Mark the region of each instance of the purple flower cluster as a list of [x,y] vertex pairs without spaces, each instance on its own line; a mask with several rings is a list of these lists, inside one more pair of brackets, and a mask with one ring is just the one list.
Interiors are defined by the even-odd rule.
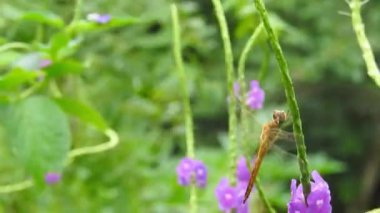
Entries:
[[[258,81],[256,80],[252,80],[250,83],[250,87],[248,93],[247,91],[246,97],[245,104],[251,108],[252,109],[261,109],[263,106],[265,95],[264,91],[260,86]],[[237,99],[240,99],[240,87],[238,83],[239,82],[235,82],[233,86],[234,94]]]
[[111,16],[108,14],[91,13],[87,15],[87,20],[95,22],[99,24],[104,24],[108,23],[111,19]]
[[265,94],[261,87],[260,86],[258,81],[254,80],[253,79],[250,83],[250,88],[247,94],[246,100],[246,104],[252,109],[260,109],[263,107],[263,103],[265,98]]
[[326,181],[324,181],[317,171],[313,171],[311,175],[314,181],[315,182],[311,182],[311,191],[307,198],[307,205],[306,205],[304,196],[302,190],[302,184],[296,185],[296,180],[292,178],[291,185],[291,199],[288,205],[288,213],[332,213],[332,208],[330,203],[331,201],[331,197],[329,187]]
[[48,172],[45,176],[45,182],[48,184],[54,184],[60,181],[61,179],[61,174],[54,172]]
[[203,162],[198,160],[196,160],[186,157],[181,160],[179,164],[176,168],[177,175],[179,184],[185,186],[189,185],[193,179],[198,187],[203,188],[206,186],[207,182],[207,169]]
[[237,213],[249,213],[248,205],[247,201],[244,205],[243,202],[245,192],[250,176],[249,170],[247,166],[246,161],[244,157],[240,157],[238,161],[237,168],[237,182],[236,186],[231,186],[227,178],[222,178],[222,179],[217,186],[215,190],[215,194],[218,201],[219,209],[225,212],[229,212],[235,208]]

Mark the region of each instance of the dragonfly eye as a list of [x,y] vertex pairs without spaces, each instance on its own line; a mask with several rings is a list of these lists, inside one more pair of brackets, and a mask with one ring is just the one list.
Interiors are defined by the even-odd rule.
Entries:
[[273,113],[273,120],[278,121],[276,122],[281,123],[285,121],[286,121],[287,117],[286,113],[284,111],[276,110]]

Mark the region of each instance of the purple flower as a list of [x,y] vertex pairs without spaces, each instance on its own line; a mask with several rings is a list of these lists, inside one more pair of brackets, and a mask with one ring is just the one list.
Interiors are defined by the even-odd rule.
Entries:
[[223,178],[219,183],[216,188],[215,190],[215,194],[218,200],[219,208],[221,210],[227,212],[236,207],[237,203],[237,194],[235,188],[230,186],[227,178]]
[[178,183],[181,185],[186,186],[190,184],[193,177],[195,178],[195,182],[197,186],[202,188],[206,186],[207,182],[207,169],[203,162],[198,160],[194,160],[190,158],[187,157],[182,159],[176,169],[178,179]]
[[237,175],[237,182],[236,186],[231,186],[229,183],[227,178],[222,178],[215,190],[215,194],[219,205],[219,209],[225,212],[229,212],[233,209],[237,209],[237,213],[249,213],[248,205],[247,201],[244,205],[243,203],[244,195],[247,187],[250,176],[249,170],[247,166],[246,159],[242,156],[238,159],[236,175]]
[[237,166],[237,179],[241,182],[248,182],[250,177],[250,173],[249,169],[247,165],[246,159],[242,156],[241,156],[238,161]]
[[238,183],[235,187],[231,186],[230,185],[227,178],[222,178],[222,179],[217,186],[215,190],[215,194],[217,198],[218,202],[218,205],[220,210],[225,212],[229,212],[233,209],[237,209],[237,213],[248,213],[248,203],[243,204],[243,200],[245,191],[246,189],[247,183]]
[[50,66],[52,63],[53,62],[49,59],[42,59],[39,61],[39,65],[38,65],[40,69]]
[[246,104],[252,109],[260,109],[262,108],[265,96],[265,94],[261,87],[259,86],[259,82],[255,80],[252,80],[250,83],[250,89],[247,94],[246,100]]
[[61,174],[54,172],[48,172],[45,176],[45,182],[48,184],[54,184],[60,181],[61,177]]
[[195,177],[196,182],[197,186],[202,188],[206,186],[207,182],[207,169],[203,162],[196,160],[193,161],[193,162]]
[[95,22],[100,24],[104,24],[108,23],[111,19],[111,16],[108,14],[91,13],[87,15],[87,20]]
[[292,179],[291,184],[291,199],[288,205],[288,213],[332,213],[332,208],[330,203],[331,201],[331,197],[329,187],[326,181],[324,181],[317,171],[313,171],[311,175],[314,181],[311,184],[311,191],[307,198],[307,204],[306,206],[304,196],[302,190],[302,184],[296,185],[296,180]]

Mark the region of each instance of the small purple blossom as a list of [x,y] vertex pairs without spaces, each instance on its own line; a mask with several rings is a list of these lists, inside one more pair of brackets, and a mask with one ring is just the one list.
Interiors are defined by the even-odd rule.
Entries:
[[87,20],[95,22],[100,24],[104,24],[108,23],[111,19],[111,16],[108,14],[91,13],[87,15]]
[[291,185],[291,199],[288,204],[288,213],[332,213],[332,208],[330,203],[331,201],[331,197],[329,187],[326,181],[324,181],[317,171],[313,171],[311,175],[314,181],[311,182],[311,191],[307,198],[307,204],[306,206],[304,196],[302,190],[302,184],[296,185],[296,180],[292,178]]
[[40,69],[50,66],[52,63],[53,62],[49,59],[41,59],[39,62],[39,67]]
[[[245,98],[246,98],[245,103],[248,106],[252,109],[260,109],[263,107],[263,103],[265,98],[265,94],[264,90],[260,87],[259,82],[256,80],[252,80],[250,83],[250,87],[248,92],[246,93]],[[239,84],[236,80],[233,85],[233,92],[236,99],[241,100],[241,95],[240,97],[241,89]]]
[[237,203],[237,195],[236,191],[234,187],[230,186],[227,178],[223,178],[219,183],[216,188],[215,190],[215,194],[218,200],[219,208],[221,210],[227,212],[236,207]]
[[215,194],[218,201],[219,209],[225,212],[229,212],[235,208],[237,213],[249,213],[248,204],[250,202],[243,203],[244,196],[248,183],[250,177],[250,173],[246,163],[246,159],[242,156],[238,159],[236,175],[237,175],[237,182],[236,186],[231,186],[229,183],[227,178],[222,178],[215,190]]
[[206,186],[207,182],[207,169],[203,162],[196,160],[194,160],[193,163],[196,183],[198,187],[203,188]]
[[260,86],[258,81],[254,80],[253,79],[250,83],[250,88],[247,94],[246,100],[246,104],[252,109],[260,109],[262,108],[265,97],[265,94],[263,90]]
[[191,182],[193,177],[195,178],[195,182],[198,187],[202,188],[206,186],[207,182],[207,169],[203,162],[198,160],[196,160],[186,157],[181,160],[179,164],[176,168],[177,175],[179,184],[185,186],[189,185]]
[[248,182],[250,177],[250,173],[249,169],[247,165],[246,159],[242,156],[241,156],[238,161],[237,166],[237,179],[241,182]]
[[233,209],[237,209],[237,213],[248,213],[248,203],[243,204],[243,200],[245,191],[247,186],[247,183],[238,183],[235,187],[231,186],[230,185],[227,178],[222,178],[222,179],[217,186],[215,190],[215,194],[217,198],[218,202],[218,205],[220,210],[225,212],[229,212]]
[[45,176],[45,182],[48,184],[54,184],[60,181],[61,179],[61,174],[54,172],[48,172]]

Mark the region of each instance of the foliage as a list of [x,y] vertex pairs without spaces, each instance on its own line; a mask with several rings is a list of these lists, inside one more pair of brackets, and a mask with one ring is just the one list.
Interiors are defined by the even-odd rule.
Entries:
[[[0,181],[3,185],[32,176],[41,181],[41,170],[61,168],[71,140],[71,150],[96,144],[104,139],[102,132],[111,127],[119,133],[120,143],[116,148],[97,154],[80,157],[63,168],[63,180],[55,186],[29,188],[15,193],[0,195],[3,212],[73,212],[186,212],[189,191],[176,183],[175,166],[186,153],[184,121],[180,85],[175,69],[171,44],[170,0],[140,0],[83,1],[79,20],[73,21],[74,1],[36,1],[16,0],[0,2],[0,157]],[[360,193],[362,165],[369,165],[369,151],[374,146],[380,114],[377,106],[380,100],[378,91],[366,76],[363,60],[352,29],[350,18],[337,13],[350,10],[344,1],[309,2],[297,0],[276,1],[268,0],[266,4],[288,62],[301,112],[311,169],[316,169],[325,177],[331,188],[333,207],[337,212],[362,205],[356,199]],[[209,185],[198,193],[199,212],[218,212],[213,190],[221,177],[226,175],[230,162],[226,162],[228,151],[226,146],[227,110],[223,52],[211,1],[193,1],[183,1],[178,5],[182,32],[181,36],[186,74],[194,117],[196,154],[209,168]],[[283,109],[285,97],[275,61],[263,33],[247,58],[246,79],[258,79],[260,69],[266,71],[261,83],[267,95],[264,109],[256,112],[254,117],[261,123],[269,121],[272,109]],[[298,177],[297,159],[288,155],[280,155],[273,153],[265,159],[260,174],[263,188],[274,208],[284,211],[288,200],[290,179]],[[251,0],[225,0],[224,6],[231,35],[234,57],[239,57],[245,43],[259,24],[259,17]],[[374,42],[379,36],[379,2],[371,1],[362,8],[366,30],[376,58],[379,58],[380,45]],[[101,12],[111,14],[113,20],[108,24],[102,25],[86,20],[86,13]],[[24,122],[6,118],[11,115],[9,110],[24,110],[26,117]],[[13,155],[12,144],[23,147],[16,150],[40,153],[38,158],[25,153]],[[65,142],[47,143],[55,128]],[[32,140],[35,134],[46,136],[47,146],[33,146],[40,142]],[[42,158],[47,165],[37,169],[29,164]],[[373,194],[365,209],[380,205]],[[52,65],[43,68],[39,67],[39,62],[44,59],[52,60]],[[259,136],[252,131],[252,147]],[[253,205],[262,206],[255,195]],[[45,161],[52,154],[56,160]],[[30,145],[34,149],[24,149]]]

